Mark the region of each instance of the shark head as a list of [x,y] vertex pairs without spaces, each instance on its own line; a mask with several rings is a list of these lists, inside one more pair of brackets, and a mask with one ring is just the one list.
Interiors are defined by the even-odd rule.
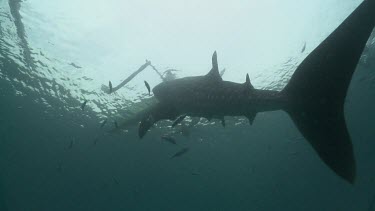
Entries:
[[168,85],[172,82],[166,81],[164,82],[163,82],[155,86],[152,91],[153,91],[153,92],[155,96],[155,97],[159,99],[160,98],[164,95],[168,95],[170,89],[170,85]]

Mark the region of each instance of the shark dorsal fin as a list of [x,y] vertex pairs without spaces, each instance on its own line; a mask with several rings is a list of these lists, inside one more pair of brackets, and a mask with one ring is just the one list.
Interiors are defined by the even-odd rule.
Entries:
[[216,51],[215,51],[212,57],[212,68],[208,74],[206,76],[213,79],[218,81],[222,81],[222,79],[218,69],[217,55]]
[[249,74],[246,74],[246,79],[245,86],[250,89],[254,89],[254,87],[251,83],[250,81]]
[[219,72],[218,69],[217,54],[217,52],[215,51],[212,56],[212,69],[218,70],[216,71]]

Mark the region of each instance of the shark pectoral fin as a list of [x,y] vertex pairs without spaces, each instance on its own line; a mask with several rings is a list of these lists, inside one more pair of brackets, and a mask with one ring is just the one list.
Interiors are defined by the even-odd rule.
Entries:
[[172,106],[169,106],[165,104],[157,103],[159,104],[153,105],[153,106],[144,116],[141,121],[139,125],[138,132],[139,137],[142,138],[153,125],[157,122],[161,120],[165,120],[167,119],[172,120],[176,118],[179,114],[176,109]]
[[248,118],[250,126],[251,125],[252,125],[256,116],[256,113],[254,112],[252,113],[251,113],[245,116]]
[[141,139],[153,125],[155,122],[153,116],[151,114],[147,116],[143,119],[141,121],[139,125],[138,134]]
[[176,126],[178,124],[182,122],[187,115],[185,114],[180,116],[173,122],[172,127],[172,128]]

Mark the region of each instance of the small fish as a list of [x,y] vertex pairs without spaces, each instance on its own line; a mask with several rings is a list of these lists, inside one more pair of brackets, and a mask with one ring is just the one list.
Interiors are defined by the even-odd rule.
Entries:
[[172,128],[176,126],[178,124],[183,121],[183,119],[188,115],[184,114],[186,115],[182,115],[175,120],[172,125]]
[[306,48],[306,42],[305,42],[301,51],[302,54],[305,50]]
[[97,144],[99,140],[99,138],[97,136],[94,141],[94,145],[98,145]]
[[171,159],[176,157],[180,157],[181,156],[189,151],[189,148],[185,147],[187,148],[184,148],[179,151],[172,156]]
[[62,169],[62,164],[63,163],[59,162],[57,168],[56,168],[58,172],[62,173],[60,172],[64,171]]
[[177,144],[175,138],[169,135],[165,135],[161,136],[161,138],[162,139],[176,145]]
[[116,129],[118,129],[118,124],[116,120],[115,119],[114,124]]
[[224,128],[226,126],[224,117],[221,118],[221,123]]
[[103,128],[105,125],[107,121],[107,119],[106,119],[101,123],[100,128]]
[[113,176],[113,181],[118,185],[119,185],[119,181],[114,177]]
[[109,83],[109,93],[112,93],[112,84],[110,80]]
[[370,211],[374,210],[375,204],[375,195],[374,195],[369,205],[368,211],[369,210]]
[[82,104],[81,107],[82,111],[83,111],[85,107],[87,102],[89,101],[85,100]]
[[189,137],[190,136],[190,132],[189,127],[183,124],[182,124],[180,128],[178,128],[180,129],[175,132],[178,133],[185,137]]
[[147,81],[144,81],[144,82],[150,96],[150,87]]
[[73,148],[74,140],[72,140],[69,145],[68,148],[68,149],[72,149]]
[[81,68],[83,67],[81,67],[76,64],[72,62],[71,64],[70,62],[70,65],[78,69]]

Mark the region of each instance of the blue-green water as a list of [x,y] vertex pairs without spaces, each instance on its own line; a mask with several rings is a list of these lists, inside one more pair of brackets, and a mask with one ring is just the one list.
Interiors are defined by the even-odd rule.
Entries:
[[[109,133],[114,127],[114,121],[124,122],[152,101],[143,83],[146,79],[152,87],[162,81],[150,66],[117,92],[110,95],[101,89],[110,80],[116,85],[132,73],[148,59],[160,70],[175,68],[177,77],[206,74],[210,68],[210,56],[214,49],[218,51],[220,67],[226,69],[224,80],[243,81],[248,72],[255,87],[279,90],[284,86],[297,66],[361,1],[348,1],[344,3],[339,0],[300,2],[294,0],[261,2],[255,1],[236,1],[232,3],[168,1],[153,2],[141,1],[94,1],[0,0],[0,210],[349,210],[374,210],[375,184],[375,129],[375,43],[372,35],[352,80],[345,106],[345,114],[354,147],[357,165],[357,181],[351,186],[332,172],[319,158],[308,143],[304,140],[287,114],[281,111],[258,114],[252,127],[241,119],[228,118],[224,129],[219,122],[209,123],[203,120],[189,130],[190,136],[175,134],[177,145],[162,141],[160,137],[173,129],[163,126],[154,127],[142,141],[137,136],[137,124],[128,127],[125,132]],[[186,146],[190,150],[181,157],[170,159],[172,155]],[[83,112],[80,107],[84,100],[89,100]],[[108,123],[101,129],[99,124],[106,119]],[[305,42],[306,50],[300,53]]]

